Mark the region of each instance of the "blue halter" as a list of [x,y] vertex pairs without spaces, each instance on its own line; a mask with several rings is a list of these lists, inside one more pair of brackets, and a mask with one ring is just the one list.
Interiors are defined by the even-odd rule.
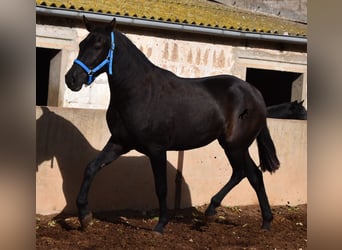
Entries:
[[114,32],[111,32],[111,48],[110,48],[107,56],[102,62],[92,69],[91,69],[85,65],[82,61],[78,60],[79,59],[74,60],[74,63],[80,66],[88,75],[88,85],[90,85],[95,79],[94,74],[100,70],[105,66],[108,64],[108,71],[109,75],[112,75],[113,54],[114,53],[115,45],[114,36]]

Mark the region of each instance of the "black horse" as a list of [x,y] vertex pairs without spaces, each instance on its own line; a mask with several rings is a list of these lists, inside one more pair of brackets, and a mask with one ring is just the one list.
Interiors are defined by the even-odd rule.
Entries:
[[166,150],[186,150],[204,146],[216,139],[218,140],[229,160],[233,169],[232,176],[225,186],[213,197],[205,213],[206,216],[214,215],[222,200],[230,190],[246,176],[256,192],[260,204],[263,222],[262,228],[269,229],[273,217],[264,186],[262,173],[251,158],[247,149],[256,138],[258,147],[261,171],[275,172],[279,167],[279,163],[274,145],[266,123],[266,107],[262,96],[258,90],[251,85],[233,76],[227,75],[189,79],[179,77],[169,71],[160,68],[152,64],[140,50],[125,36],[115,29],[115,18],[110,24],[95,24],[90,22],[84,17],[84,22],[89,34],[79,45],[79,55],[65,77],[66,84],[72,91],[79,91],[84,84],[90,84],[101,73],[107,73],[111,93],[111,97],[106,117],[111,137],[98,156],[86,167],[83,180],[77,200],[80,221],[83,228],[88,225],[92,217],[91,212],[87,209],[89,188],[96,173],[105,166],[127,152],[134,149],[148,156],[153,170],[156,192],[159,203],[159,220],[154,230],[161,233],[168,220],[166,199],[167,191],[166,164]]
[[299,102],[297,100],[292,102],[287,102],[275,105],[269,106],[267,108],[267,117],[272,118],[286,119],[290,119],[307,120],[307,112],[304,106],[303,105],[304,100],[303,100]]

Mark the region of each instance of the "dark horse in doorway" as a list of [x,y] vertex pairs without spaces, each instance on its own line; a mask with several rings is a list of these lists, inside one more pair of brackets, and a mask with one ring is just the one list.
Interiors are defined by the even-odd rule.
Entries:
[[[166,70],[153,65],[146,57],[127,37],[115,29],[115,19],[108,24],[93,24],[84,17],[84,22],[89,34],[80,44],[78,57],[65,77],[66,84],[72,91],[79,91],[84,84],[89,85],[100,73],[107,73],[111,95],[106,117],[111,136],[98,157],[87,165],[77,200],[79,218],[83,229],[89,224],[93,214],[87,209],[89,191],[93,178],[99,170],[122,155],[134,149],[149,157],[154,177],[156,194],[159,202],[159,220],[154,230],[161,233],[168,220],[166,199],[167,191],[166,164],[166,151],[171,150],[187,150],[204,146],[217,139],[226,154],[233,169],[232,176],[225,186],[213,197],[205,213],[206,216],[214,215],[218,206],[230,190],[246,177],[256,192],[262,215],[262,228],[269,229],[273,217],[264,186],[262,171],[275,172],[279,167],[279,163],[274,145],[266,123],[266,107],[262,96],[258,90],[251,85],[231,75],[221,75],[194,79],[181,78]],[[256,138],[260,162],[261,172],[249,155],[248,148]]]
[[307,120],[307,111],[303,105],[304,100],[303,100],[299,102],[296,99],[295,101],[282,103],[280,104],[269,106],[267,108],[267,117],[271,118],[284,119],[292,119],[303,120]]

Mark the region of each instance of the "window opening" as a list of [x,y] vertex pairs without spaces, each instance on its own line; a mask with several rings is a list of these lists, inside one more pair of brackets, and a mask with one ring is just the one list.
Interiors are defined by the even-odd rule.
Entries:
[[48,103],[49,78],[50,67],[50,63],[52,59],[53,58],[57,55],[60,50],[54,49],[43,48],[37,47],[36,50],[36,105],[39,106],[46,106]]
[[251,68],[247,68],[246,73],[246,81],[250,83],[256,87],[261,92],[263,96],[267,106],[275,105],[280,103],[294,101],[296,96],[302,96],[297,93],[293,93],[293,91],[301,91],[303,84],[303,73],[280,71],[263,69]]

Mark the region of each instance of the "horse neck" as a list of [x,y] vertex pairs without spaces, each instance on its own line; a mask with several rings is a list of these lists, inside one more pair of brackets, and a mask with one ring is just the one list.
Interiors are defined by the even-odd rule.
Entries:
[[115,33],[116,39],[114,59],[113,66],[113,75],[109,77],[109,81],[111,90],[115,88],[117,90],[126,90],[131,88],[140,87],[136,85],[139,84],[140,80],[144,78],[146,74],[156,67],[147,58],[127,37],[120,32],[116,31]]

